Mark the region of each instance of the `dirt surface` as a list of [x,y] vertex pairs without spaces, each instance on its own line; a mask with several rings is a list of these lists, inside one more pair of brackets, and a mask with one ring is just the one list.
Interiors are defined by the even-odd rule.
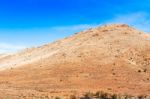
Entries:
[[17,98],[25,98],[29,99],[33,97],[37,99],[43,97],[49,97],[60,96],[66,98],[71,94],[80,95],[85,92],[89,92],[103,91],[115,93],[137,95],[150,95],[150,35],[123,24],[119,25],[109,25],[83,31],[72,36],[55,42],[53,43],[42,46],[36,48],[32,48],[24,50],[12,55],[0,56],[0,97],[2,98],[6,97]]

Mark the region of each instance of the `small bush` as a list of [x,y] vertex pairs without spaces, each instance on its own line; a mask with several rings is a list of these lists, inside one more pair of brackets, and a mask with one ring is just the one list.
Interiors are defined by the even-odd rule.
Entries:
[[113,94],[112,97],[112,99],[117,99],[117,95],[115,94]]
[[99,34],[94,34],[91,36],[95,37],[100,35]]
[[88,92],[88,94],[87,92],[84,96],[85,99],[93,99],[93,95],[94,97],[93,93]]
[[141,70],[138,70],[139,73],[141,73]]
[[61,98],[57,96],[57,97],[54,98],[56,99],[61,99]]
[[78,98],[74,95],[71,95],[69,99],[76,99]]

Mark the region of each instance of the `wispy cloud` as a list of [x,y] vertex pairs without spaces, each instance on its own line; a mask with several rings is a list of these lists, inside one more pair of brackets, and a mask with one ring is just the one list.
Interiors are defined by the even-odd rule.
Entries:
[[25,46],[15,45],[4,43],[0,43],[0,53],[5,53],[12,52],[26,48]]
[[[76,24],[78,25],[74,25],[62,26],[58,26],[46,28],[40,29],[40,33],[41,32],[49,33],[58,37],[64,38],[62,37],[64,36],[68,36],[74,33],[79,32],[83,30],[84,30],[95,27],[98,25],[96,24]],[[39,32],[39,29],[36,29],[38,30],[34,30],[37,31]]]
[[72,30],[73,31],[86,29],[91,28],[96,26],[96,24],[78,24],[80,25],[75,25],[67,26],[63,26],[53,27],[50,29],[63,30]]
[[119,14],[115,16],[115,17],[110,20],[106,21],[105,24],[110,23],[108,24],[115,23],[123,23],[128,24],[142,30],[146,32],[150,32],[150,15],[148,13],[144,12],[133,12],[135,13],[121,14],[119,16]]
[[[12,42],[6,43],[1,43],[0,41],[0,53],[4,53],[13,52],[23,49],[27,47],[39,46],[40,45],[54,41],[67,36],[72,35],[72,34],[80,31],[83,30],[94,27],[97,25],[95,24],[81,24],[77,25],[63,26],[50,27],[48,28],[39,28],[41,29],[37,28],[38,29],[34,28],[29,30],[10,30],[0,31],[3,33],[16,34],[14,33],[28,35],[33,35],[29,37],[30,36],[23,36],[25,37],[21,36],[22,37],[18,36],[18,38],[23,38],[22,39],[22,40],[19,39],[18,42],[20,41],[22,45],[17,45],[12,43],[16,43],[16,41],[11,43]],[[17,37],[16,35],[15,37]],[[29,42],[31,43],[28,43]],[[24,46],[25,45],[27,46]]]

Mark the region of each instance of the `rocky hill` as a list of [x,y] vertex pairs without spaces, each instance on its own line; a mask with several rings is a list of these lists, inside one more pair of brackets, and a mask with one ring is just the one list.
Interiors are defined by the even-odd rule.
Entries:
[[79,95],[85,92],[89,92],[103,91],[107,92],[123,94],[140,95],[150,95],[150,35],[124,24],[114,24],[95,28],[83,31],[72,36],[46,45],[35,48],[31,48],[24,50],[12,55],[8,55],[0,58],[0,96],[15,96],[13,97],[22,96],[27,96],[54,95],[60,95],[64,96],[68,94],[75,94]]

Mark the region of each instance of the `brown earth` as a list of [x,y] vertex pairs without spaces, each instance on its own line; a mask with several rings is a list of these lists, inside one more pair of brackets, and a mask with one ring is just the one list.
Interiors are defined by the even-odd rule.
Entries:
[[73,94],[79,95],[85,92],[89,92],[103,91],[115,93],[137,95],[150,95],[150,35],[142,32],[126,25],[122,24],[123,25],[109,25],[83,31],[72,36],[40,47],[27,49],[12,55],[7,55],[3,57],[0,57],[0,69],[1,67],[0,76],[0,97],[22,98],[26,98],[28,99],[34,97],[36,98],[57,96],[68,97],[68,95]]

